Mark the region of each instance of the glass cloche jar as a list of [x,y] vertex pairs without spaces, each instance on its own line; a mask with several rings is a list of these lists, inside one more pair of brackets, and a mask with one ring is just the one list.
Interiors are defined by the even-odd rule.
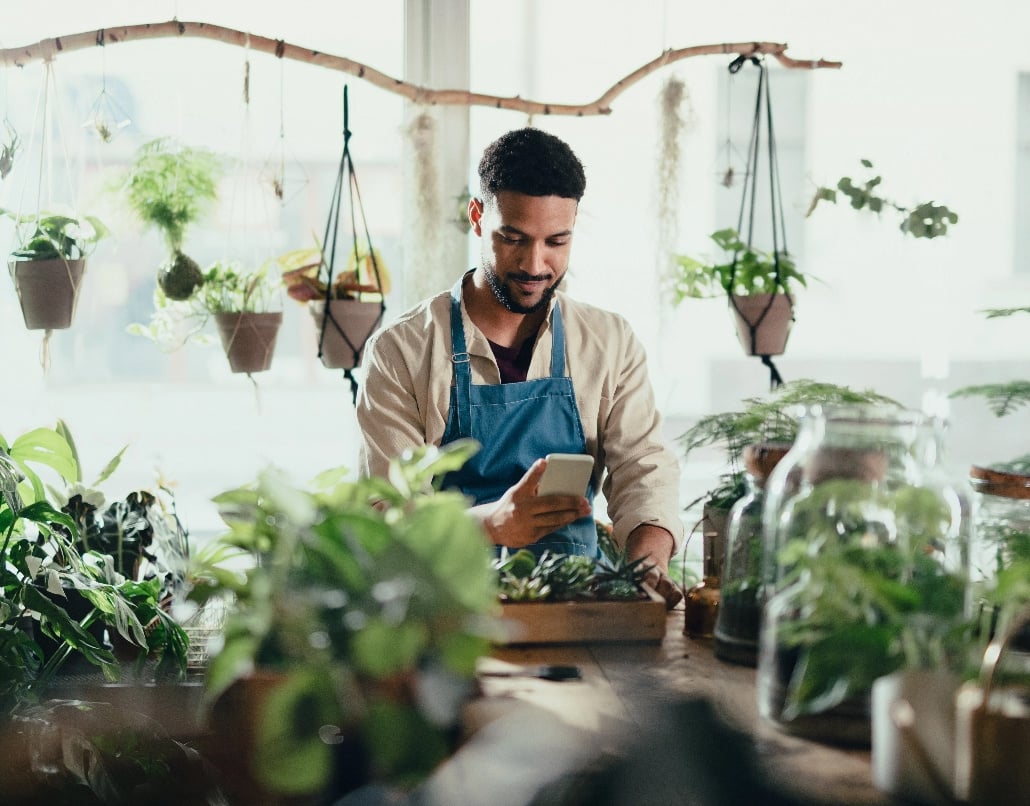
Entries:
[[956,638],[965,620],[970,518],[967,487],[951,481],[939,468],[941,431],[924,415],[892,406],[851,406],[809,410],[794,446],[772,474],[763,515],[769,594],[763,615],[758,662],[758,697],[761,716],[788,732],[822,741],[868,746],[870,738],[869,697],[873,681],[902,667],[951,667],[961,662],[962,649]]

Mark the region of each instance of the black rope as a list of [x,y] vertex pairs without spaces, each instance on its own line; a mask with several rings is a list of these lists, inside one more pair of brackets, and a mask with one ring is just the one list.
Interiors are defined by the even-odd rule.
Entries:
[[749,140],[743,189],[737,222],[737,234],[744,239],[744,214],[747,209],[748,217],[745,243],[751,250],[754,237],[762,121],[764,112],[767,129],[767,150],[769,174],[773,248],[774,285],[768,301],[754,323],[744,315],[733,294],[737,269],[738,251],[733,254],[727,291],[730,302],[738,316],[746,323],[748,328],[751,354],[758,355],[770,371],[770,385],[773,390],[784,383],[770,356],[758,353],[757,331],[773,306],[777,289],[781,288],[793,310],[793,300],[782,277],[780,264],[781,242],[783,253],[787,251],[781,187],[779,180],[767,66],[755,57],[742,55],[733,60],[729,67],[730,74],[736,74],[748,60],[759,68],[758,82],[751,133]]
[[[327,325],[330,323],[352,352],[354,368],[360,363],[361,354],[368,339],[381,323],[385,312],[385,297],[381,275],[372,242],[349,145],[352,133],[349,126],[349,110],[348,87],[344,84],[343,97],[343,130],[344,142],[330,206],[323,243],[321,265],[327,276],[325,298],[318,344],[318,358],[322,360]],[[355,257],[356,273],[360,279],[358,232],[356,215],[359,210],[365,240],[368,246],[376,286],[380,295],[380,307],[378,316],[358,345],[353,342],[332,313],[330,307],[333,296],[333,278],[342,203],[343,187],[346,182],[348,193],[352,253]],[[350,382],[352,402],[356,403],[358,384],[351,367],[344,369],[344,377]]]

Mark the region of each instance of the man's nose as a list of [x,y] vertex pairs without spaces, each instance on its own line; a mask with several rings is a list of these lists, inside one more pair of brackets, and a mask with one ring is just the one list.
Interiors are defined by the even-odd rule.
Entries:
[[521,269],[528,274],[537,275],[547,274],[549,270],[546,263],[546,250],[543,244],[537,242],[533,242],[526,247],[522,262]]

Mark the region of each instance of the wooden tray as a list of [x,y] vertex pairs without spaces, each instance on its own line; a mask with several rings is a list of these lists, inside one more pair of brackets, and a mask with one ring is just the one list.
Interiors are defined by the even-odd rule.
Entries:
[[667,616],[665,599],[648,586],[644,586],[647,599],[624,601],[526,602],[502,604],[502,621],[508,633],[507,644],[592,643],[599,642],[661,642],[666,632]]

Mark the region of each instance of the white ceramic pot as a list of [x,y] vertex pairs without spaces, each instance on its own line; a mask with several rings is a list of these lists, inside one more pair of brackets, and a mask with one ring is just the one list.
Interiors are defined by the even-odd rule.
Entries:
[[955,760],[956,695],[960,681],[955,674],[934,670],[908,669],[880,678],[873,685],[871,697],[872,739],[871,754],[873,781],[877,788],[896,797],[920,802],[937,803],[954,799],[953,787]]

